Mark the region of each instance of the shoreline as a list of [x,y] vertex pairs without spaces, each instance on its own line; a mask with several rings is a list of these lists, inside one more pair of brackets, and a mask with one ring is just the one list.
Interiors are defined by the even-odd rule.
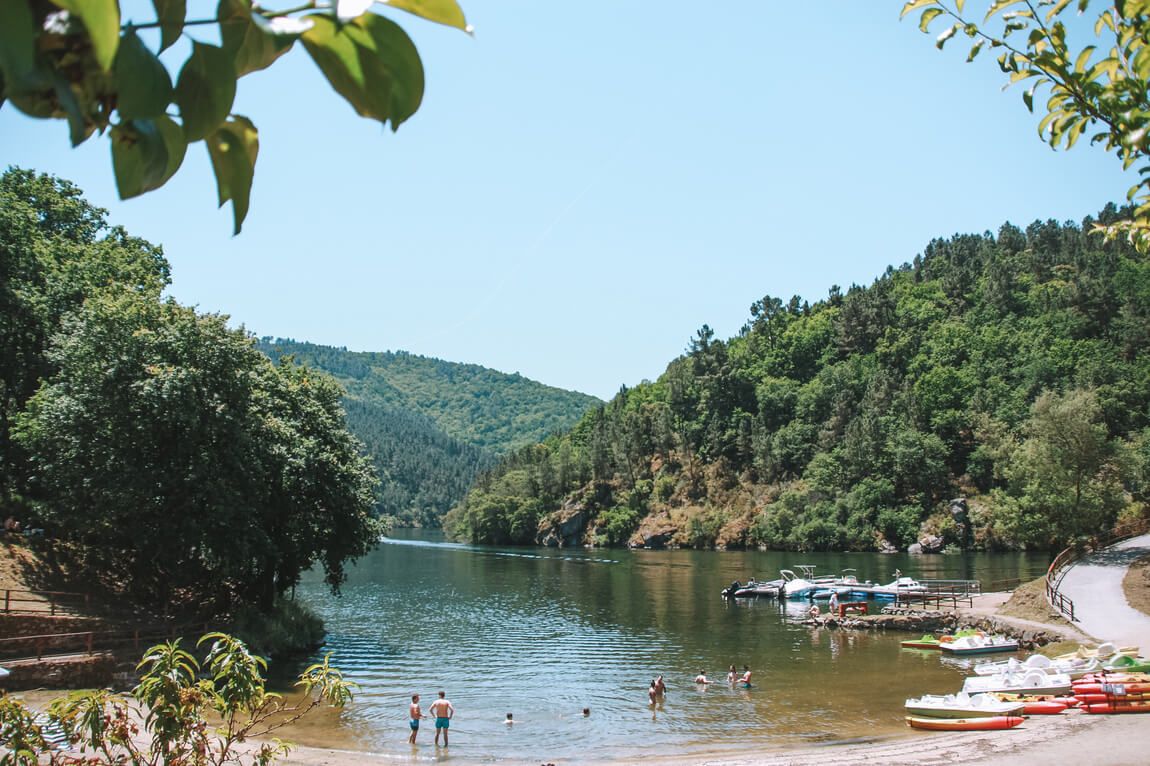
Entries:
[[[656,754],[649,758],[605,759],[552,758],[544,754],[530,760],[498,759],[505,766],[596,763],[605,764],[639,763],[658,766],[687,763],[711,766],[806,766],[814,762],[822,766],[848,766],[861,763],[889,766],[928,766],[948,764],[1031,766],[1039,762],[1056,762],[1063,766],[1141,766],[1150,760],[1150,728],[1146,719],[1136,714],[1094,715],[1074,710],[1058,716],[1032,716],[1022,725],[1011,730],[978,732],[917,732],[876,742],[831,744],[759,749],[749,752],[744,748],[724,747],[672,756]],[[281,762],[285,766],[368,766],[449,761],[462,766],[491,763],[489,758],[468,758],[466,744],[453,749],[424,744],[408,749],[398,743],[394,750],[374,752],[299,747]]]

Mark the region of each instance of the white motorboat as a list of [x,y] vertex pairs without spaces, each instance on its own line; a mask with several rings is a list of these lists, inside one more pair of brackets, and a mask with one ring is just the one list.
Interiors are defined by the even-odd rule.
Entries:
[[829,587],[836,578],[832,576],[814,576],[814,565],[796,565],[795,569],[799,570],[799,575],[790,569],[780,571],[784,583],[783,588],[785,597],[789,599],[800,599],[811,598],[814,592],[820,589]]

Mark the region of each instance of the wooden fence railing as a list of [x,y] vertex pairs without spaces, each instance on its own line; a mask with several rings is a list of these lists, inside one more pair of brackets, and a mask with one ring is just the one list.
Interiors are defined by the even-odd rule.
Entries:
[[57,591],[36,591],[3,589],[3,613],[47,613],[53,616],[73,605],[86,609],[90,606],[88,594]]
[[42,661],[43,657],[81,655],[132,650],[135,654],[160,641],[172,640],[184,636],[199,636],[211,631],[211,626],[203,623],[166,626],[151,626],[135,629],[73,632],[0,638],[0,660],[7,662],[26,660]]
[[1150,532],[1150,518],[1118,525],[1109,532],[1075,544],[1061,551],[1050,564],[1045,580],[1047,598],[1051,605],[1072,621],[1076,620],[1073,600],[1059,592],[1059,587],[1070,565],[1088,554],[1102,550],[1117,542]]

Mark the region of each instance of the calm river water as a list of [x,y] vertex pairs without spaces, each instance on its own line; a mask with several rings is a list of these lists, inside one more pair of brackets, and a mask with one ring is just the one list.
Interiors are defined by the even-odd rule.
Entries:
[[[300,744],[388,753],[401,762],[444,758],[434,746],[434,722],[424,720],[415,750],[407,745],[410,694],[419,693],[425,710],[442,688],[457,710],[450,731],[450,756],[474,760],[570,760],[636,759],[753,746],[760,749],[908,735],[901,708],[907,696],[958,691],[969,664],[899,647],[904,634],[810,628],[800,624],[804,604],[770,600],[726,602],[718,592],[733,580],[775,578],[779,569],[810,563],[826,574],[854,567],[860,579],[889,581],[895,568],[918,578],[980,579],[985,587],[1010,578],[1034,579],[1044,573],[1048,559],[1040,554],[976,554],[953,556],[747,552],[484,548],[448,543],[428,532],[400,530],[352,568],[341,598],[332,598],[317,574],[309,574],[296,593],[325,619],[330,634],[323,651],[362,689],[347,710],[319,717],[289,737]],[[753,689],[733,689],[724,682],[729,664],[752,667]],[[648,705],[647,684],[660,673],[666,677],[668,697],[654,709]],[[701,668],[717,683],[699,687],[692,681]],[[514,713],[514,726],[502,724],[508,712]]]

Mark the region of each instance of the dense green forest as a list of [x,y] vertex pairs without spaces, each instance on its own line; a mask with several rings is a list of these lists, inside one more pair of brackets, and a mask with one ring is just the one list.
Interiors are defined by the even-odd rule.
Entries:
[[[1146,511],[1150,399],[1150,263],[1126,245],[1087,234],[1095,218],[1079,224],[1049,221],[932,241],[912,262],[889,268],[868,287],[830,288],[827,298],[816,303],[765,296],[750,307],[750,317],[737,336],[721,341],[706,325],[658,380],[622,390],[610,403],[591,409],[573,429],[513,453],[479,477],[467,500],[449,514],[444,525],[455,536],[485,543],[733,545],[805,550],[904,548],[922,538],[952,548],[1052,547]],[[1109,205],[1096,220],[1106,225],[1120,215]]]
[[3,515],[41,532],[30,539],[87,581],[150,608],[228,614],[245,605],[273,612],[277,598],[314,565],[321,567],[334,589],[345,579],[344,566],[376,544],[380,528],[371,513],[376,479],[360,443],[347,432],[338,383],[316,370],[290,363],[273,364],[245,331],[227,328],[227,316],[199,313],[162,296],[171,274],[160,248],[106,223],[106,211],[89,205],[70,182],[12,168],[0,177],[0,505]]
[[257,346],[274,360],[289,355],[296,361],[329,373],[348,391],[344,401],[349,430],[363,442],[376,467],[380,482],[375,509],[378,515],[425,526],[439,526],[444,513],[463,500],[479,471],[491,467],[499,456],[573,426],[588,409],[603,402],[593,397],[547,386],[514,374],[506,374],[476,365],[459,364],[401,352],[351,352],[347,349],[266,337]]

